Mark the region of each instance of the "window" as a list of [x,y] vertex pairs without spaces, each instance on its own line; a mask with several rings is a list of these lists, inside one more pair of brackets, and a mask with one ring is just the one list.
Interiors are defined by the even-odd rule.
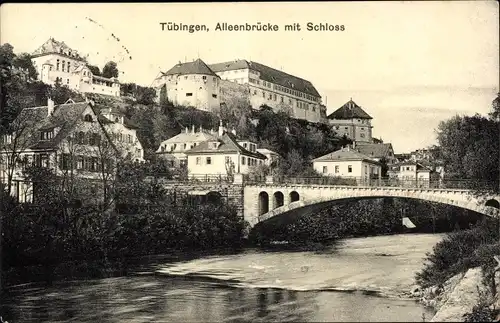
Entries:
[[67,71],[68,72],[70,72],[70,62],[68,62]]
[[352,165],[348,165],[348,173],[352,173]]
[[80,156],[77,159],[77,169],[83,169],[84,165],[83,158],[84,157]]
[[[57,58],[56,69],[57,70],[59,70],[60,62],[59,58],[58,60]],[[57,82],[57,77],[56,80]]]
[[368,172],[368,169],[366,165],[365,165],[364,169],[365,167],[365,174],[369,173]]
[[91,159],[90,170],[93,171],[97,171],[98,169],[98,161],[97,157],[92,157]]
[[211,164],[211,157],[206,157],[206,164],[209,165]]
[[213,77],[213,82],[216,82],[216,77]]
[[183,145],[183,149],[186,150],[187,146],[187,145],[185,142]]
[[132,143],[132,136],[129,134],[127,135],[128,143]]
[[196,165],[200,165],[201,163],[201,157],[196,157]]
[[65,62],[63,59],[62,64],[62,70],[64,73],[65,69]]
[[192,93],[186,93],[186,97],[189,97],[193,95]]
[[265,98],[265,91],[262,92],[263,98]]
[[254,95],[257,95],[257,90],[254,90]]
[[67,84],[69,84],[69,79],[67,79]]
[[88,114],[84,116],[84,121],[88,122],[92,122],[93,120],[91,115],[89,114]]
[[225,163],[227,164],[231,163],[231,157],[227,156],[225,158]]
[[281,103],[285,102],[284,101],[284,97],[282,95],[281,97]]
[[217,98],[217,94],[212,94],[213,99],[214,98]]
[[241,164],[244,165],[246,164],[246,157],[242,156]]
[[247,143],[243,143],[243,146],[246,150],[247,146]]
[[185,76],[184,79],[187,80],[188,78],[188,76]]
[[202,79],[206,81],[207,79],[207,77],[206,76],[202,76]]
[[275,93],[273,97],[275,102],[276,100],[277,102],[277,96]]
[[339,166],[335,166],[335,173],[339,173]]
[[327,166],[323,166],[323,173],[326,174],[327,172]]
[[365,136],[365,134],[361,133],[360,136],[362,138],[366,137]]

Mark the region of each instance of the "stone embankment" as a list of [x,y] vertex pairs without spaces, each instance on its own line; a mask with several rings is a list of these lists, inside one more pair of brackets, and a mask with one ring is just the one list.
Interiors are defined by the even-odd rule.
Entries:
[[[410,291],[410,296],[419,299],[421,303],[435,309],[436,313],[430,322],[465,322],[465,315],[471,313],[476,305],[483,303],[489,305],[491,310],[500,308],[500,294],[492,295],[492,289],[484,285],[482,269],[478,267],[467,270],[467,272],[455,275],[449,279],[441,286],[433,286],[423,289],[416,286]],[[498,291],[500,288],[500,273],[495,274],[495,283]]]

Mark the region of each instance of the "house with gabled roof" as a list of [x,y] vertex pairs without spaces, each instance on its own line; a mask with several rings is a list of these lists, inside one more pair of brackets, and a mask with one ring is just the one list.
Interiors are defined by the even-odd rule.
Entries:
[[[257,145],[247,140],[238,140],[235,133],[231,133],[224,130],[220,135],[213,139],[208,140],[185,152],[187,159],[188,175],[195,177],[209,175],[216,175],[225,176],[235,174],[247,174],[256,166],[263,165],[266,160],[266,156],[257,151]],[[247,148],[243,148],[243,144],[247,144]]]
[[372,129],[371,120],[374,119],[357,104],[351,98],[349,101],[329,115],[327,116],[328,122],[337,133],[341,136],[345,135],[345,136],[353,141],[371,143],[372,141]]
[[111,126],[117,122],[97,114],[91,101],[80,102],[76,103],[70,100],[63,104],[57,104],[49,98],[47,105],[43,106],[23,109],[11,125],[11,133],[3,137],[0,153],[2,160],[0,171],[0,176],[3,182],[11,187],[10,191],[19,198],[22,203],[33,199],[33,193],[30,189],[30,184],[25,181],[25,170],[31,166],[45,167],[53,170],[57,176],[68,176],[91,179],[102,179],[102,177],[114,174],[114,166],[118,160],[124,157],[127,147],[114,137]]
[[373,179],[380,179],[382,172],[382,165],[378,161],[355,150],[348,146],[339,150],[338,150],[312,160],[313,168],[319,173],[324,176],[344,178],[351,178],[361,182],[367,182]]
[[397,161],[394,152],[393,148],[391,143],[379,143],[357,142],[353,142],[353,149],[378,161],[385,160],[387,164],[391,164]]

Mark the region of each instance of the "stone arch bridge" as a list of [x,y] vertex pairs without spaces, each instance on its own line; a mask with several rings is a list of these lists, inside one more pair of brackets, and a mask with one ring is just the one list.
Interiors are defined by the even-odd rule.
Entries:
[[266,221],[276,216],[299,211],[313,211],[322,209],[332,204],[347,200],[389,197],[410,198],[442,203],[467,209],[493,217],[500,217],[500,195],[483,195],[475,194],[470,190],[458,189],[404,187],[345,186],[335,185],[280,184],[272,184],[268,183],[248,185],[244,186],[244,218],[253,227],[258,223]]

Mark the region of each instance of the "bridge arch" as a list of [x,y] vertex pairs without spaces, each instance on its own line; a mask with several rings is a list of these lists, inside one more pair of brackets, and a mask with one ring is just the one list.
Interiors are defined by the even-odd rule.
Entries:
[[[380,198],[391,197],[417,199],[446,204],[480,213],[490,217],[500,217],[500,210],[499,206],[500,196],[495,195],[477,196],[468,190],[452,189],[417,188],[395,187],[376,187],[325,185],[310,185],[300,184],[288,185],[249,185],[244,188],[244,200],[245,204],[244,215],[245,219],[253,226],[260,222],[266,221],[272,217],[286,213],[308,212],[322,207],[326,204],[332,204],[347,200]],[[286,198],[284,206],[277,206],[269,208],[269,195],[265,195],[267,199],[259,196],[259,208],[255,208],[255,196],[267,191],[271,196],[278,191],[283,192]],[[302,211],[294,211],[303,207]]]
[[222,199],[222,194],[219,192],[215,191],[211,191],[207,193],[206,197],[206,201],[209,203],[216,204],[221,203]]
[[297,191],[293,191],[289,193],[290,197],[290,202],[295,202],[300,200],[300,195]]
[[258,208],[259,216],[267,213],[268,211],[269,213],[269,196],[267,192],[263,191],[259,193],[258,200]]
[[284,194],[280,191],[276,191],[274,194],[274,200],[273,207],[276,208],[284,206]]
[[486,201],[485,206],[493,207],[497,209],[500,209],[500,202],[498,200],[494,199],[488,199],[490,200]]

